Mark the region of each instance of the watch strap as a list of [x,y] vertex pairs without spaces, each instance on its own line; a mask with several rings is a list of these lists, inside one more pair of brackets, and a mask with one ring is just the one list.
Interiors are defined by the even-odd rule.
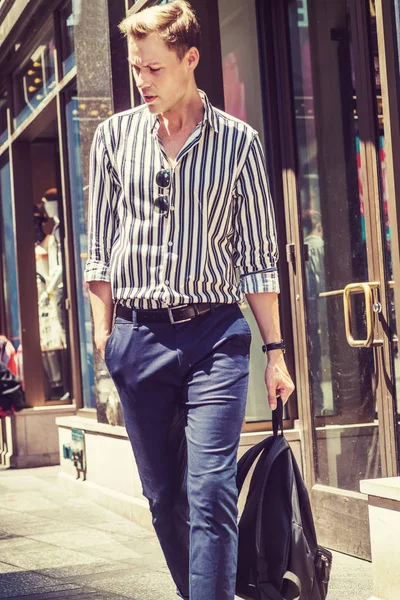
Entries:
[[286,348],[283,340],[282,340],[278,342],[273,342],[266,344],[262,346],[262,350],[265,354],[266,353],[273,350],[277,350],[279,349],[283,351],[284,354],[286,349]]

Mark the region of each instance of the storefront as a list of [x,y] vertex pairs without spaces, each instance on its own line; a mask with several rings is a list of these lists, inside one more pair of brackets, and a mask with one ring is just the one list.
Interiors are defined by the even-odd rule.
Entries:
[[[396,322],[400,301],[394,283],[400,276],[399,236],[400,174],[393,167],[400,158],[399,75],[397,32],[400,22],[398,3],[381,0],[217,0],[192,0],[203,28],[202,60],[198,70],[198,83],[213,103],[259,130],[266,152],[277,216],[280,248],[281,309],[288,364],[298,389],[286,409],[285,428],[302,466],[312,497],[320,539],[327,545],[358,556],[370,557],[366,496],[360,493],[359,480],[398,475],[398,414],[400,406],[396,396],[396,379],[400,378]],[[13,418],[8,434],[3,427],[1,442],[5,447],[23,414],[51,415],[48,427],[58,415],[63,446],[72,428],[104,434],[109,445],[113,437],[124,444],[122,451],[130,454],[117,397],[103,362],[94,350],[87,287],[82,277],[86,256],[86,225],[89,149],[96,126],[110,115],[140,102],[126,60],[126,44],[116,28],[128,10],[137,11],[158,1],[136,1],[9,2],[0,3],[0,232],[2,283],[0,290],[0,328],[18,349],[29,408]],[[248,308],[243,308],[253,330],[251,377],[246,419],[243,429],[243,446],[250,445],[271,429],[263,381],[264,358],[260,339]],[[95,473],[87,441],[87,473]],[[112,478],[103,474],[95,485],[106,486]],[[17,441],[14,454],[21,455]]]

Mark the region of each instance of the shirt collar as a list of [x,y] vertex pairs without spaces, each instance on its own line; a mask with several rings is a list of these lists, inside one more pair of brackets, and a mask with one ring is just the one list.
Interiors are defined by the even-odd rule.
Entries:
[[[203,91],[199,90],[200,95],[204,105],[204,110],[203,125],[208,122],[215,132],[218,132],[219,128],[217,115],[215,110],[211,104],[207,96]],[[150,131],[153,136],[157,136],[160,125],[160,121],[158,115],[149,114]]]
[[203,123],[208,122],[217,134],[218,130],[219,132],[218,120],[216,112],[214,108],[210,102],[207,96],[203,91],[199,90],[199,92],[203,102],[205,110],[203,121]]

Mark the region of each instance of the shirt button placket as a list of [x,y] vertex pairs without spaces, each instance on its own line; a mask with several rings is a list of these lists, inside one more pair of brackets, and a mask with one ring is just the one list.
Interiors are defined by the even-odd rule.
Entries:
[[[173,246],[173,242],[169,238],[171,237],[172,219],[172,215],[175,209],[174,205],[171,205],[173,198],[173,178],[174,172],[172,169],[171,174],[171,179],[169,191],[170,199],[170,207],[169,209],[170,213],[167,218],[167,226],[165,230],[164,248],[168,239],[167,248],[164,254],[164,262],[162,272],[162,278],[166,277],[168,265],[170,260],[169,251],[172,246]],[[170,304],[173,300],[171,293],[166,291],[164,295],[166,304]],[[164,285],[169,287],[170,283],[170,279],[164,279]]]

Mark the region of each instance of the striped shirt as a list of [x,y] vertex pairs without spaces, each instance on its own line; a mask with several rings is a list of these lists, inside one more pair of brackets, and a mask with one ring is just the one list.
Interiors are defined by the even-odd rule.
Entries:
[[[114,301],[135,308],[155,308],[202,302],[234,303],[243,301],[243,293],[279,292],[277,265],[278,255],[274,214],[263,154],[258,134],[248,125],[211,106],[205,94],[201,92],[204,108],[204,118],[195,128],[180,151],[172,169],[158,135],[159,119],[142,106],[114,115],[98,127],[93,141],[90,162],[90,186],[88,238],[89,254],[85,272],[86,282],[97,280],[111,282]],[[169,210],[166,216],[155,211],[153,201],[160,193],[169,195]],[[161,190],[156,183],[156,174],[163,169],[170,169],[171,180],[169,190]]]

